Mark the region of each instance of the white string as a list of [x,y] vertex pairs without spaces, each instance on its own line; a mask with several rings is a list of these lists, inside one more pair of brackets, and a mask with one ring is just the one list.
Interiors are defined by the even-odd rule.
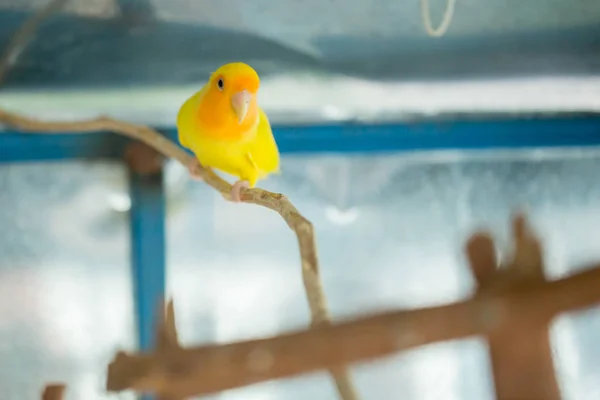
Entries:
[[429,0],[421,0],[422,19],[426,30],[429,35],[435,37],[439,37],[443,36],[446,32],[451,22],[453,17],[456,0],[446,0],[447,2],[446,8],[441,22],[439,26],[435,30],[432,26],[429,4]]

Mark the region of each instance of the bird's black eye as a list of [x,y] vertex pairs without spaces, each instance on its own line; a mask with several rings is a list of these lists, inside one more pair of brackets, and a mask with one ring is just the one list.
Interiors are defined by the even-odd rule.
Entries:
[[224,83],[222,78],[220,78],[217,83],[219,89],[222,90],[224,86]]

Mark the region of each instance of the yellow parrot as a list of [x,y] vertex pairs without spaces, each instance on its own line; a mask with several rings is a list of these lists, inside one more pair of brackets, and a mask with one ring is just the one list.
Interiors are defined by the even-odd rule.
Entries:
[[241,201],[240,192],[242,188],[254,187],[257,180],[266,178],[270,174],[279,173],[280,164],[278,147],[274,139],[269,121],[263,110],[258,106],[256,97],[260,84],[259,76],[254,69],[245,63],[236,62],[222,65],[213,73],[204,87],[187,100],[180,108],[177,117],[178,139],[182,146],[192,151],[196,157],[188,167],[192,178],[200,179],[199,171],[200,165],[217,169],[238,177],[238,181],[233,184],[231,192],[231,199],[236,202]]

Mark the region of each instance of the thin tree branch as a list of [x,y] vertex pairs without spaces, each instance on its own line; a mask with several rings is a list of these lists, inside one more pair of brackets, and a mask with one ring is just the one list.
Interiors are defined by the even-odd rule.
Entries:
[[178,348],[180,347],[175,317],[174,304],[173,300],[171,298],[166,305],[162,304],[159,311],[159,320],[157,325],[156,340],[156,347],[158,351],[167,351],[173,348]]
[[19,28],[12,37],[0,60],[0,83],[3,82],[7,74],[30,42],[35,36],[38,28],[49,16],[61,10],[69,0],[50,0],[45,6],[37,11],[27,20]]
[[[168,352],[174,349],[180,349],[181,347],[179,341],[175,315],[174,304],[173,300],[171,298],[166,305],[161,301],[158,314],[159,314],[159,320],[157,324],[156,341],[156,353]],[[184,400],[184,397],[174,396],[163,393],[156,399],[161,400]]]
[[[256,204],[270,209],[278,213],[295,233],[300,249],[301,266],[303,281],[311,313],[313,326],[319,326],[329,323],[330,319],[327,308],[326,299],[321,282],[314,230],[312,223],[302,215],[284,195],[257,188],[243,190],[241,194],[242,202]],[[175,159],[186,167],[192,160],[192,156],[152,128],[104,117],[78,122],[45,122],[0,109],[0,122],[26,133],[90,133],[102,131],[109,131],[135,139],[145,143],[164,155]],[[355,400],[359,398],[347,371],[342,367],[331,371],[342,400]],[[203,180],[227,199],[230,197],[231,185],[217,175],[210,168],[205,168],[200,172]]]

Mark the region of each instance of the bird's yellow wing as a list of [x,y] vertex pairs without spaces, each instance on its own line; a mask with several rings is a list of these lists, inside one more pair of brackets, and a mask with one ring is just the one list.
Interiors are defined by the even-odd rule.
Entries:
[[254,187],[257,181],[265,178],[270,174],[279,173],[280,161],[279,151],[273,136],[272,130],[268,119],[263,110],[259,108],[259,122],[256,128],[256,133],[250,141],[243,143],[229,144],[227,151],[230,166],[235,165],[239,172],[233,174],[237,176],[242,180],[247,180],[249,183],[249,187]]
[[261,108],[259,108],[260,121],[257,127],[257,133],[254,139],[248,145],[248,150],[250,157],[258,170],[260,179],[270,174],[279,173],[280,167],[280,157],[278,147],[275,141],[269,121],[267,116]]
[[178,139],[181,145],[186,148],[193,151],[195,153],[194,139],[197,134],[194,129],[197,124],[194,120],[195,112],[206,89],[206,85],[192,96],[181,106],[177,116],[176,125],[178,129]]

